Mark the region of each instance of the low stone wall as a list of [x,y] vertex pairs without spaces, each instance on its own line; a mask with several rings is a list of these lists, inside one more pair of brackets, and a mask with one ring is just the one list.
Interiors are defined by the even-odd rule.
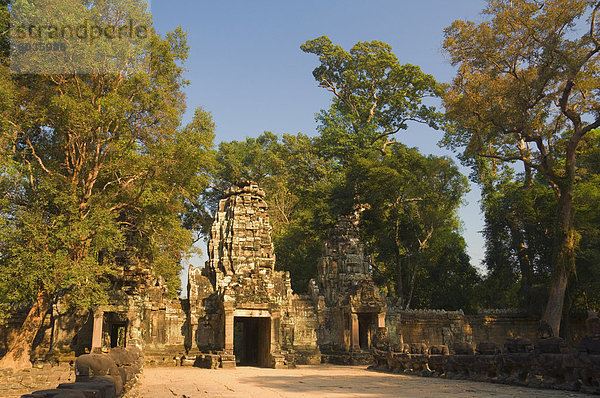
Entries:
[[596,394],[600,394],[600,355],[595,353],[598,343],[588,339],[588,346],[592,347],[592,351],[567,352],[563,339],[555,338],[537,340],[535,349],[528,339],[512,338],[506,340],[502,353],[498,344],[491,342],[481,342],[475,351],[469,343],[455,343],[450,349],[444,345],[428,347],[423,344],[407,344],[376,348],[372,350],[375,364],[373,368],[398,373],[402,372],[415,375],[444,377],[454,379],[466,379],[539,388],[561,389]]
[[68,363],[60,363],[53,366],[49,363],[43,364],[36,364],[33,368],[15,372],[10,369],[4,369],[0,370],[0,397],[11,398],[16,398],[33,390],[41,390],[53,388],[61,383],[70,382],[75,381],[75,374],[73,366]]
[[[539,326],[539,319],[523,313],[498,310],[489,310],[479,314],[466,316],[472,331],[472,342],[490,341],[502,345],[507,337],[520,337],[527,338],[533,341],[536,338],[537,330]],[[581,324],[581,331],[585,332],[585,326]]]
[[171,345],[151,346],[149,345],[144,347],[145,366],[160,367],[179,366],[182,359],[186,357],[186,348],[182,345]]
[[391,307],[386,315],[386,325],[389,337],[394,344],[403,343],[424,343],[429,346],[442,344],[448,346],[456,342],[463,342],[476,343],[484,341],[490,341],[502,345],[506,337],[522,337],[534,339],[536,335],[539,319],[525,314],[513,311],[493,310],[486,311],[476,315],[466,315],[461,311],[429,310],[397,310]]
[[388,328],[390,337],[396,343],[408,342],[413,343],[425,343],[428,345],[451,344],[458,341],[471,341],[472,337],[472,329],[467,318],[462,311],[426,310],[393,310],[388,312],[388,320],[385,321]]

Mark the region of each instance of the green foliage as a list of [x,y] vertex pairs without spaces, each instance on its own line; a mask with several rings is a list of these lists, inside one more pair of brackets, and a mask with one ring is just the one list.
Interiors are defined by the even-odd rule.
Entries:
[[[431,246],[434,241],[439,251],[444,245],[444,238],[453,239],[459,226],[456,211],[467,188],[467,178],[463,177],[450,159],[431,156],[423,156],[415,149],[408,148],[396,143],[384,157],[374,155],[355,158],[348,170],[346,184],[355,191],[355,202],[361,204],[361,229],[373,259],[379,281],[387,285],[388,293],[397,296],[406,307],[410,306],[417,283],[429,284],[428,289],[434,281],[422,276],[429,272],[426,268],[444,267],[443,262],[447,260],[434,254]],[[456,267],[465,266],[464,244],[455,247],[454,257],[462,257]],[[472,269],[471,275],[476,277],[476,272]]]
[[[2,229],[0,233],[0,303],[6,308],[12,303],[29,303],[39,291],[45,291],[55,299],[61,297],[82,309],[106,300],[111,277],[122,266],[133,263],[150,268],[166,279],[171,294],[175,295],[179,286],[180,261],[191,251],[192,232],[182,227],[182,216],[208,184],[208,174],[213,166],[212,142],[214,137],[210,115],[199,108],[191,125],[179,128],[184,108],[182,66],[188,51],[184,32],[177,29],[164,38],[152,33],[149,49],[141,48],[150,63],[150,70],[132,69],[110,74],[11,75],[4,62],[0,67],[0,108],[0,183],[3,193],[0,202]],[[119,3],[119,9],[150,19],[143,2],[131,0]],[[100,12],[105,2],[93,2],[90,9]]]
[[600,184],[600,130],[595,130],[585,143],[578,164],[579,176],[576,187],[575,206],[576,211],[575,218],[575,225],[580,235],[580,239],[576,258],[577,272],[572,281],[569,293],[569,307],[572,312],[582,312],[588,309],[600,310]]
[[[535,180],[528,186],[511,174],[497,175],[495,180],[487,179],[491,184],[484,187],[482,205],[485,216],[486,257],[485,262],[488,272],[482,287],[482,305],[491,308],[523,308],[539,315],[547,298],[547,290],[552,275],[551,262],[554,228],[556,221],[556,202],[553,193],[543,180]],[[599,205],[600,167],[597,132],[590,136],[582,147],[578,163],[579,177],[575,186],[574,225],[580,236],[580,241],[576,254],[576,274],[571,278],[568,296],[568,307],[571,312],[583,312],[590,308],[600,308],[600,300],[598,280],[598,260],[600,256],[600,218]]]
[[378,41],[356,43],[348,52],[339,46],[333,44],[328,37],[322,36],[307,42],[301,46],[302,51],[319,56],[320,65],[313,70],[313,75],[321,87],[332,93],[334,97],[330,110],[322,111],[317,118],[321,135],[319,141],[323,153],[344,163],[350,160],[352,155],[356,150],[375,147],[384,150],[389,138],[397,132],[408,128],[408,121],[425,123],[436,129],[442,116],[426,99],[441,96],[443,91],[431,75],[424,74],[418,66],[407,64],[401,65],[388,44]]
[[467,313],[476,313],[476,310],[483,307],[480,298],[481,277],[475,268],[471,265],[469,257],[466,253],[466,245],[463,237],[458,232],[450,230],[444,230],[432,238],[429,249],[423,253],[423,257],[414,288],[413,307],[418,308],[454,310],[462,309]]
[[[464,148],[463,157],[471,166],[480,167],[483,158],[490,159],[489,170],[493,172],[499,163],[510,164],[518,161],[524,168],[523,186],[528,190],[536,183],[543,184],[554,192],[554,204],[536,209],[540,205],[531,199],[539,197],[538,193],[515,196],[507,190],[502,194],[516,211],[523,211],[526,218],[537,212],[556,221],[549,234],[553,239],[550,262],[552,285],[543,318],[558,333],[568,278],[576,272],[579,232],[575,223],[576,184],[581,172],[578,168],[578,159],[592,132],[600,126],[598,81],[600,44],[596,15],[600,6],[593,0],[555,0],[542,2],[534,0],[489,0],[484,13],[488,20],[478,23],[457,20],[445,30],[444,48],[458,72],[444,98],[448,121],[444,143],[453,148]],[[515,218],[508,217],[503,224],[512,229],[504,241],[512,246],[520,241],[528,248],[529,243],[538,242],[539,231],[533,231],[531,227],[514,227]],[[491,200],[487,203],[490,218],[497,218],[491,213],[504,206]],[[523,273],[523,287],[531,284],[531,278]],[[547,215],[546,208],[555,208],[554,216]],[[524,233],[529,242],[519,237]],[[528,250],[516,250],[524,255]]]
[[[487,289],[483,305],[489,308],[506,308],[510,307],[526,309],[533,313],[539,314],[543,309],[547,295],[547,287],[551,276],[552,246],[554,239],[554,226],[556,222],[556,205],[553,193],[543,182],[535,181],[529,186],[513,180],[511,176],[503,176],[483,189],[482,207],[485,217],[484,235],[486,239],[486,249],[485,264],[489,272],[486,279]],[[507,291],[514,293],[510,298],[506,296]]]
[[[443,246],[444,237],[457,238],[458,221],[456,211],[466,190],[467,182],[450,160],[431,156],[425,157],[395,141],[394,134],[409,127],[409,122],[424,123],[437,129],[443,116],[434,108],[432,99],[441,95],[444,91],[431,75],[424,74],[419,67],[408,64],[401,65],[388,44],[379,41],[359,42],[347,52],[339,46],[334,45],[329,38],[324,36],[306,42],[300,49],[319,56],[320,65],[312,72],[320,86],[333,94],[331,107],[317,115],[319,136],[315,143],[321,156],[334,160],[345,178],[344,183],[334,185],[329,201],[332,215],[361,211],[361,231],[374,260],[374,279],[392,295],[396,295],[404,306],[409,307],[413,298],[416,305],[433,304],[421,296],[436,282],[427,275],[436,275],[432,270],[440,266],[459,276],[464,285],[474,286],[477,281],[477,273],[469,264],[464,245],[455,246],[453,254],[459,260],[454,264],[445,263],[445,259],[433,254]],[[471,304],[463,296],[450,305],[471,308]],[[430,250],[434,241],[437,249]]]

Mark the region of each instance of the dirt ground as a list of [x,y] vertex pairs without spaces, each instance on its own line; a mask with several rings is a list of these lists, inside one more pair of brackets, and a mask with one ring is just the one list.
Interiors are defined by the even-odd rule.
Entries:
[[496,384],[399,375],[366,370],[364,366],[314,365],[282,370],[248,367],[239,367],[233,370],[212,370],[189,367],[165,368],[145,368],[141,379],[136,388],[127,394],[127,398],[164,398],[229,397],[255,397],[259,398],[278,397],[318,397],[322,398],[363,397],[582,397],[586,395],[569,392],[523,388]]

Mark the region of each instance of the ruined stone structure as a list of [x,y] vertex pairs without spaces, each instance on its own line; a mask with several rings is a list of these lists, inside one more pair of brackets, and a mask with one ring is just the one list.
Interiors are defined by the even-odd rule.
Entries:
[[318,264],[318,278],[310,281],[309,288],[311,296],[317,309],[319,324],[318,342],[323,354],[328,356],[327,360],[344,363],[358,363],[370,361],[369,349],[371,338],[379,327],[385,326],[386,310],[386,301],[371,277],[370,270],[370,258],[366,253],[360,239],[357,216],[346,216],[340,218],[331,232],[323,247],[323,252]]
[[[331,362],[348,364],[371,363],[374,350],[377,364],[395,369],[454,375],[476,374],[479,379],[510,380],[522,373],[524,365],[534,377],[544,369],[554,369],[544,377],[558,377],[560,383],[571,383],[560,376],[572,357],[562,357],[561,342],[549,336],[535,343],[536,355],[516,340],[504,344],[506,337],[536,339],[537,320],[523,314],[494,311],[468,316],[459,311],[409,311],[400,309],[378,289],[371,276],[369,256],[361,242],[356,215],[341,217],[324,243],[316,278],[310,281],[308,296],[293,294],[289,273],[277,270],[267,204],[262,190],[253,182],[245,182],[228,190],[219,204],[209,238],[207,263],[202,269],[189,267],[187,299],[171,299],[163,280],[131,259],[136,257],[127,253],[120,254],[122,272],[117,279],[109,303],[89,313],[68,314],[58,302],[44,320],[44,328],[37,338],[36,359],[73,362],[75,357],[87,352],[106,352],[115,347],[142,347],[146,365],[191,365],[211,368],[250,365],[278,368],[310,363]],[[589,365],[577,368],[590,386],[598,380],[598,318],[589,322],[594,330],[582,344],[578,358]],[[0,352],[8,337],[9,328],[0,329]],[[477,344],[477,355],[470,344]],[[499,353],[503,343],[506,353]]]
[[527,338],[507,338],[502,346],[492,341],[479,341],[475,348],[471,343],[459,342],[453,343],[450,347],[443,345],[432,346],[428,348],[426,344],[394,344],[386,337],[376,339],[373,344],[374,368],[398,373],[403,372],[411,374],[491,382],[542,388],[562,389],[596,394],[600,394],[600,319],[592,312],[587,321],[587,335],[579,344],[577,351],[569,350],[563,338],[552,336],[552,329],[544,322],[540,322],[538,330],[538,338],[533,341]]
[[[298,317],[294,315],[301,299],[292,293],[289,273],[274,270],[275,260],[268,211],[263,192],[254,183],[247,183],[239,187],[231,187],[220,202],[211,231],[209,243],[209,259],[201,275],[191,267],[190,272],[190,322],[193,341],[198,348],[198,354],[216,352],[221,357],[217,360],[221,367],[233,366],[237,363],[279,368],[294,365],[294,333]],[[303,313],[303,318],[310,314]],[[316,344],[311,348],[316,351]]]

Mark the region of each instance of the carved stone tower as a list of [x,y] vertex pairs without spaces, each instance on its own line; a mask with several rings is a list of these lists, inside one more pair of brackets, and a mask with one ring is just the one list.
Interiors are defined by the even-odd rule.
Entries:
[[383,295],[375,284],[369,270],[370,258],[366,253],[360,238],[357,215],[340,217],[323,246],[322,256],[318,264],[318,278],[310,282],[309,289],[317,308],[320,325],[319,342],[322,354],[330,355],[332,362],[360,363],[369,359],[366,351],[370,346],[371,337],[379,327],[385,326],[386,304]]
[[[293,330],[289,316],[293,297],[289,273],[274,270],[275,259],[267,204],[264,199],[264,192],[253,182],[243,181],[240,185],[230,188],[220,202],[211,231],[208,249],[209,259],[206,264],[205,274],[213,284],[224,329],[218,336],[224,353],[223,358],[234,354],[238,364],[255,364],[260,366],[281,367],[293,362],[286,341],[290,340],[285,332]],[[228,359],[224,359],[222,364],[226,365]]]
[[229,283],[234,275],[273,271],[275,262],[267,204],[264,199],[264,192],[255,184],[251,182],[242,182],[240,187],[234,186],[228,189],[224,197],[220,202],[211,231],[208,249],[209,259],[207,263],[207,271],[210,278],[218,289]]

